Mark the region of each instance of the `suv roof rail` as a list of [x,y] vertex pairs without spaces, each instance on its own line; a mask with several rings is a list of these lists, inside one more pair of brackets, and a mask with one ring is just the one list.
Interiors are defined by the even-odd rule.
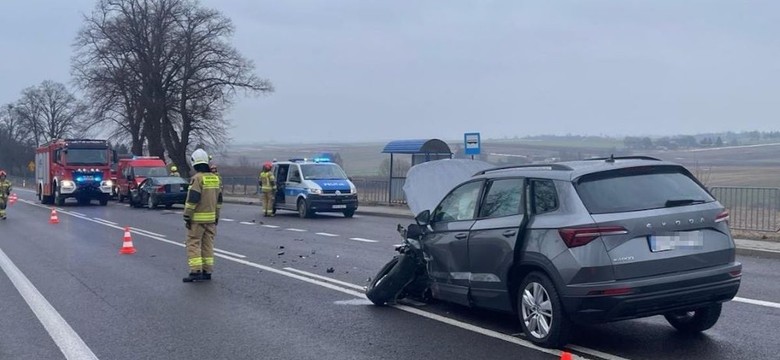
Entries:
[[663,160],[653,157],[640,155],[634,156],[620,156],[600,157],[584,159],[583,161],[603,161],[612,162],[615,160],[644,160],[659,161]]
[[548,168],[551,170],[573,170],[573,168],[562,164],[553,163],[549,164],[535,164],[519,165],[505,166],[487,169],[477,172],[472,176],[482,175],[488,172],[498,171],[505,170],[513,169],[530,168]]

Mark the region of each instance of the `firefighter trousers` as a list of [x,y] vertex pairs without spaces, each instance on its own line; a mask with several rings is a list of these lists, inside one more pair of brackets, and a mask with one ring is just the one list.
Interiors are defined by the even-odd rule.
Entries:
[[0,218],[6,216],[6,211],[7,203],[8,199],[4,197],[0,197]]
[[203,271],[209,273],[213,272],[214,258],[214,240],[216,232],[216,224],[191,223],[191,229],[187,230],[186,247],[189,267],[191,273]]
[[264,215],[273,215],[273,211],[275,198],[275,192],[271,191],[262,191],[263,197]]

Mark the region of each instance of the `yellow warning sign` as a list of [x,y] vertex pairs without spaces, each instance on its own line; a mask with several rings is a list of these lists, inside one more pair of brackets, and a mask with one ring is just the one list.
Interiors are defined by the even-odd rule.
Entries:
[[34,172],[35,170],[35,163],[32,161],[30,161],[27,167],[30,172]]

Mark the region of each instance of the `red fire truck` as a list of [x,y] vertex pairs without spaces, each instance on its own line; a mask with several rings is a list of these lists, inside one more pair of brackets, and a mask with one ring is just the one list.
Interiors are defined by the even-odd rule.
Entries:
[[168,176],[168,171],[165,162],[158,157],[140,156],[136,156],[131,158],[119,160],[117,170],[117,182],[119,202],[123,202],[125,198],[132,200],[130,195],[131,191],[141,185],[144,180],[149,177],[161,177]]
[[116,161],[116,154],[109,146],[106,140],[78,139],[58,139],[37,148],[36,153],[36,170],[37,192],[39,200],[44,204],[54,204],[62,206],[67,198],[76,198],[79,204],[84,205],[88,204],[93,200],[98,200],[102,206],[107,205],[114,185],[110,178],[111,163]]

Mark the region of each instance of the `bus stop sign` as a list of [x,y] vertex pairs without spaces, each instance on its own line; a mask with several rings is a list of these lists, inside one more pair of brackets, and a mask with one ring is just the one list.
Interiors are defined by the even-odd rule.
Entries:
[[464,143],[465,155],[479,155],[480,153],[481,142],[480,141],[480,133],[464,133]]

